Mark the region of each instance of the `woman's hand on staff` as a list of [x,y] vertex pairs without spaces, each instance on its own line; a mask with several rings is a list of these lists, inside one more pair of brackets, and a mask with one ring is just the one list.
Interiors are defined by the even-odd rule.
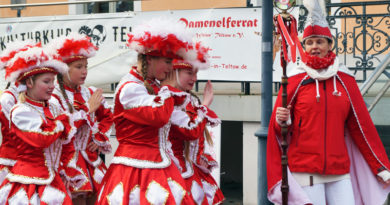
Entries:
[[209,80],[206,84],[204,89],[203,102],[202,104],[208,107],[210,106],[213,100],[214,96],[213,91],[213,87],[211,81]]
[[97,151],[99,147],[96,143],[92,142],[91,142],[87,145],[87,149],[92,152],[93,152]]
[[104,91],[100,88],[94,92],[88,101],[89,108],[89,112],[92,113],[96,111],[100,106],[104,98],[102,94],[103,92]]
[[290,113],[291,105],[287,105],[289,106],[287,108],[281,107],[277,107],[276,112],[276,119],[280,122],[285,122],[289,120],[290,118]]

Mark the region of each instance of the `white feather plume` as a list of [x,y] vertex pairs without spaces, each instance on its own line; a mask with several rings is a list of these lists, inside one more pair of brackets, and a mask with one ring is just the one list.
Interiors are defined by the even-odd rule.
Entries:
[[[172,34],[176,36],[176,38],[183,42],[191,43],[194,36],[192,32],[189,31],[184,23],[180,21],[176,21],[172,19],[166,18],[154,18],[154,19],[144,22],[139,25],[135,27],[131,33],[135,39],[142,38],[146,38],[145,32],[149,32],[153,36],[167,37],[167,36]],[[130,49],[134,49],[139,53],[145,53],[147,48],[140,44],[136,41],[134,41],[129,44]],[[192,56],[188,54],[184,48],[176,53],[184,59],[189,60],[193,58]]]
[[64,73],[68,71],[68,66],[64,63],[57,59],[57,55],[55,51],[50,49],[44,49],[40,47],[31,47],[33,48],[29,48],[25,51],[22,51],[16,54],[9,62],[8,66],[11,68],[15,63],[18,59],[23,59],[27,62],[34,61],[36,61],[36,64],[30,66],[22,67],[18,68],[9,75],[6,80],[9,82],[15,82],[20,75],[21,74],[32,70],[36,68],[43,67],[49,67],[54,68],[57,72],[62,73]]
[[[31,40],[27,40],[25,41],[15,41],[6,45],[6,49],[5,50],[1,52],[0,58],[5,57],[10,57],[9,55],[13,52],[17,52],[22,49],[26,47],[27,46],[32,46],[36,44],[36,43]],[[0,61],[0,70],[4,69],[8,62],[2,61]]]
[[[308,10],[308,14],[305,27],[308,25],[318,25],[322,27],[329,27],[328,23],[326,19],[326,15],[325,10],[324,0],[303,0],[303,4],[306,8]],[[320,1],[322,1],[323,6],[322,7]]]
[[[86,35],[77,33],[75,32],[71,32],[66,36],[62,36],[55,39],[49,43],[46,47],[47,48],[51,50],[57,50],[61,49],[66,41],[67,40],[71,40],[76,42],[79,41],[85,40],[87,37]],[[91,47],[87,48],[89,49],[85,49],[83,48],[78,51],[78,53],[72,53],[71,56],[61,56],[65,58],[68,57],[70,57],[76,55],[80,55],[84,56],[88,58],[92,57],[96,55],[96,51],[95,48]]]

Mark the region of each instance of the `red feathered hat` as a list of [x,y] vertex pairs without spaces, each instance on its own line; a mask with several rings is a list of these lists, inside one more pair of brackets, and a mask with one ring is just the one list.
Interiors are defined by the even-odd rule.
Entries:
[[205,47],[199,42],[195,42],[194,44],[189,46],[189,49],[187,53],[192,56],[196,56],[196,58],[194,59],[188,60],[174,59],[173,62],[173,69],[190,69],[195,68],[200,70],[204,70],[209,68],[209,58],[208,54],[209,48]]
[[54,73],[64,73],[68,71],[68,66],[62,62],[58,55],[53,50],[45,49],[44,51],[43,47],[35,46],[33,47],[28,47],[26,50],[18,52],[12,59],[10,59],[6,67],[6,73],[5,77],[7,81],[11,82],[22,81],[29,77],[37,74],[49,72]]
[[303,37],[303,41],[304,41],[308,38],[313,37],[323,37],[328,39],[332,41],[332,34],[331,34],[324,10],[321,6],[318,0],[304,0],[303,3],[306,8],[307,8],[308,12],[308,14],[304,31]]
[[188,52],[187,54],[188,49],[191,44],[193,36],[186,28],[184,24],[180,22],[167,19],[162,19],[153,19],[147,22],[136,27],[128,36],[129,37],[127,45],[131,49],[135,49],[138,53],[153,56],[166,57],[176,59],[181,59],[190,60],[196,58],[196,56],[191,56]]
[[1,53],[0,60],[0,70],[5,69],[5,67],[7,64],[18,52],[27,50],[28,48],[35,47],[40,47],[41,45],[41,43],[35,43],[32,41],[16,41],[7,45],[6,49]]
[[71,33],[67,36],[63,36],[52,41],[48,46],[51,49],[55,49],[58,53],[61,58],[62,58],[63,62],[67,63],[67,64],[77,60],[82,59],[93,57],[98,49],[94,44],[90,42],[90,37],[87,36],[82,34],[75,33]]

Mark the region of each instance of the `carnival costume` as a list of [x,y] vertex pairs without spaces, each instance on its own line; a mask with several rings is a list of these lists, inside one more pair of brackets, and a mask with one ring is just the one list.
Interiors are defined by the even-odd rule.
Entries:
[[[62,145],[68,143],[74,135],[76,130],[74,126],[74,121],[83,119],[86,115],[69,115],[63,112],[60,106],[48,102],[32,100],[24,93],[26,100],[19,102],[13,107],[10,113],[10,133],[13,137],[17,146],[16,152],[17,160],[0,187],[0,204],[73,204],[59,175],[58,170],[60,163],[60,157]],[[43,73],[63,73],[67,72],[68,67],[63,63],[59,59],[54,53],[49,50],[44,50],[39,47],[33,47],[17,53],[10,61],[6,68],[6,80],[13,82],[23,82],[31,76]]]
[[[210,146],[209,142],[206,139],[206,131],[206,125],[216,126],[221,123],[221,122],[217,115],[205,105],[202,105],[198,97],[194,95],[190,95],[190,102],[186,107],[185,111],[189,117],[194,119],[193,128],[191,129],[184,129],[183,120],[179,119],[178,120],[172,117],[171,121],[172,125],[169,134],[169,139],[172,144],[172,149],[175,156],[179,161],[181,173],[186,183],[187,192],[190,193],[192,198],[196,204],[202,204],[206,205],[213,204],[220,204],[225,198],[211,174],[211,170],[219,165],[205,148]],[[190,62],[179,60],[174,60],[173,65],[174,71],[176,75],[177,82],[180,84],[178,70],[181,69],[194,69],[194,67],[201,70],[209,68],[209,64],[207,60],[207,50],[198,44],[195,49],[199,52],[197,60]],[[199,115],[204,116],[202,121],[198,122],[195,119],[199,120]],[[173,112],[184,112],[181,110],[176,110]]]
[[[16,146],[12,135],[9,135],[9,115],[12,107],[16,104],[18,100],[19,92],[16,84],[11,84],[2,94],[0,98],[0,119],[1,127],[2,143],[0,149],[0,185],[2,183],[9,171],[16,161]],[[15,55],[18,52],[26,50],[30,47],[37,46],[33,42],[22,42],[18,41],[7,45],[7,49],[2,52],[2,56],[0,58],[0,70],[4,70],[7,64]]]
[[[61,174],[67,181],[78,181],[79,173],[81,172],[85,181],[82,183],[72,183],[69,189],[73,197],[95,193],[99,190],[101,182],[107,169],[103,161],[99,155],[99,152],[106,154],[111,153],[111,146],[108,138],[111,132],[111,127],[113,122],[111,109],[105,100],[94,113],[89,113],[88,102],[96,88],[92,87],[88,87],[81,85],[75,90],[67,86],[59,79],[53,92],[52,101],[56,101],[61,105],[63,109],[69,112],[88,112],[88,120],[83,124],[78,126],[77,132],[71,143],[65,145],[62,153],[61,160],[63,167]],[[54,40],[52,44],[66,64],[82,59],[86,59],[94,56],[97,49],[90,41],[88,36],[72,33],[70,35]],[[86,146],[93,141],[99,147],[98,151],[92,152]],[[66,73],[63,77],[67,77]]]
[[[119,142],[119,146],[103,181],[103,187],[98,196],[98,204],[193,204],[185,189],[185,183],[177,166],[171,161],[177,161],[173,155],[168,137],[170,126],[170,121],[175,105],[184,108],[188,102],[188,94],[169,86],[161,86],[156,79],[148,79],[134,67],[120,82],[115,93],[114,104],[114,119],[117,138]],[[190,58],[186,52],[192,38],[186,31],[184,25],[169,20],[155,19],[134,29],[129,36],[128,44],[131,49],[135,49],[140,55],[158,56],[170,58]]]
[[[346,179],[351,182],[355,204],[363,204],[370,205],[383,204],[390,189],[384,189],[375,176],[381,177],[385,181],[390,178],[389,173],[390,164],[384,148],[364,102],[355,79],[339,61],[335,54],[330,51],[324,58],[313,56],[306,53],[307,61],[289,65],[288,85],[287,90],[287,103],[292,106],[291,111],[291,119],[287,122],[289,126],[288,137],[289,146],[288,153],[288,179],[289,187],[288,204],[296,205],[320,203],[315,201],[311,201],[303,189],[304,187],[341,181]],[[279,204],[283,203],[280,190],[282,173],[281,164],[281,129],[276,117],[276,108],[282,105],[281,90],[275,104],[275,108],[271,117],[268,136],[267,153],[267,163],[268,197],[270,201]],[[309,24],[305,29],[303,40],[313,37],[323,37],[331,40],[332,36],[325,20],[318,23],[309,20]],[[309,11],[313,11],[312,7],[308,6]]]

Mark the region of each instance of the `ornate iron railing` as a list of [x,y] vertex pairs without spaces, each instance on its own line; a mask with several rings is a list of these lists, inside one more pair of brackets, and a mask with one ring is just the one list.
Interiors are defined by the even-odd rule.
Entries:
[[[327,3],[326,8],[328,15],[327,19],[331,30],[334,35],[334,50],[338,56],[342,59],[344,64],[352,71],[360,82],[367,80],[367,72],[373,69],[378,65],[385,54],[390,51],[390,0],[384,0],[386,1],[364,2],[336,3]],[[305,22],[308,11],[301,5],[299,18],[298,31],[303,32]]]

